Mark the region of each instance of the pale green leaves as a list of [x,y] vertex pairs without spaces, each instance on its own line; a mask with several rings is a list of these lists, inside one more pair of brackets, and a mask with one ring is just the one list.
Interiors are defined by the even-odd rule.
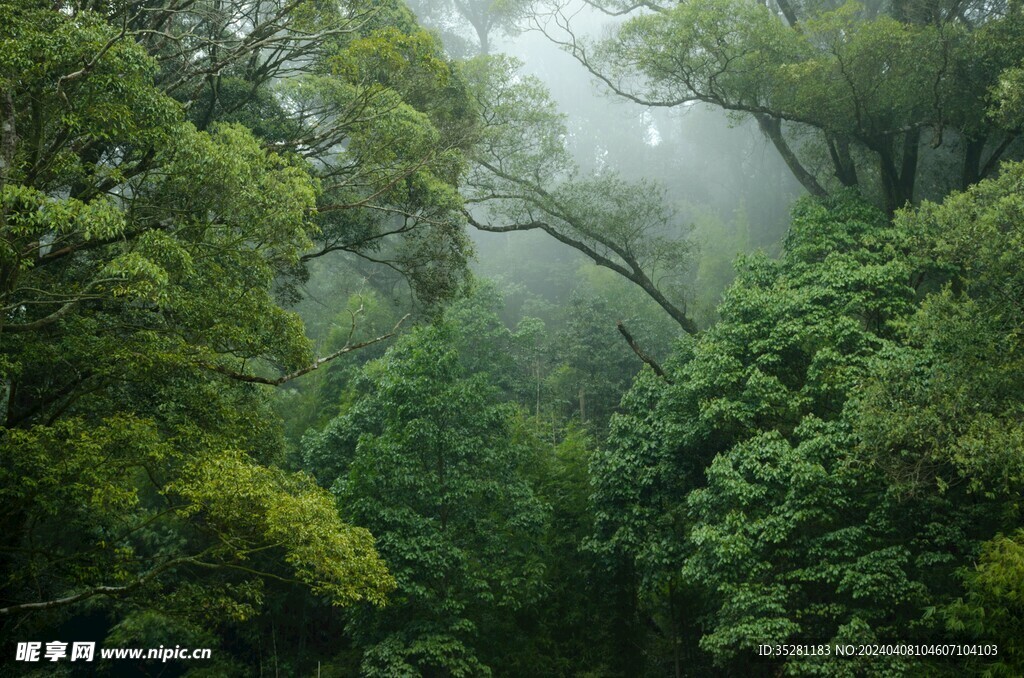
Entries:
[[194,463],[170,489],[190,501],[186,514],[201,514],[205,523],[232,547],[221,555],[230,562],[236,559],[241,566],[249,555],[269,547],[280,548],[298,578],[340,606],[364,600],[381,606],[395,583],[374,549],[373,539],[367,530],[346,525],[339,520],[332,498],[309,478],[254,464],[241,453],[229,451]]

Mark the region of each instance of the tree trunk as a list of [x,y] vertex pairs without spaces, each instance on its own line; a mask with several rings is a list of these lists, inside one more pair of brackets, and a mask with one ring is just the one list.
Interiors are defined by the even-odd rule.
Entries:
[[986,140],[985,138],[969,137],[965,139],[965,149],[961,174],[961,189],[965,189],[977,182],[980,178],[981,164],[981,159]]
[[473,22],[473,26],[478,36],[479,44],[479,51],[480,55],[486,56],[490,54],[489,39],[489,27],[477,22]]
[[916,176],[918,164],[921,132],[921,128],[917,127],[907,132],[904,137],[901,167],[899,181],[901,196],[903,203],[913,203],[916,183]]
[[918,160],[918,150],[920,139],[920,129],[906,132],[902,146],[902,156],[897,168],[891,141],[883,140],[872,148],[878,155],[884,200],[885,211],[890,216],[908,203],[913,202]]
[[850,150],[850,144],[848,139],[836,138],[826,135],[827,146],[831,157],[837,178],[844,187],[855,187],[860,184]]
[[786,141],[782,133],[780,119],[761,114],[754,114],[762,131],[772,142],[793,174],[810,194],[820,198],[826,197],[827,193],[814,176],[806,170]]

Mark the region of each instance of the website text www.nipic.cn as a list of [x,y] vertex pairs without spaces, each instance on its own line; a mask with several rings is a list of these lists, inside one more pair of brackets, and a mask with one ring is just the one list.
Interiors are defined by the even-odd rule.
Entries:
[[184,648],[180,646],[151,648],[100,648],[97,658],[95,642],[75,642],[52,641],[46,642],[21,642],[17,643],[15,660],[23,662],[58,662],[62,661],[77,662],[91,662],[98,658],[102,660],[153,660],[163,662],[174,660],[196,660],[209,659],[212,653],[209,648]]

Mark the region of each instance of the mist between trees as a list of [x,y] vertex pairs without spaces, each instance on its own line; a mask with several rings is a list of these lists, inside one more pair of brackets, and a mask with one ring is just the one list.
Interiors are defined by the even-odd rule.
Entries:
[[[0,658],[0,675],[393,676],[1024,675],[1024,163],[1024,12],[1019,1],[605,0],[383,0],[119,0],[92,2],[0,0]],[[211,647],[208,661],[82,663],[17,661],[15,644],[55,640],[113,647]],[[957,644],[960,655],[757,655],[760,646],[790,645]]]

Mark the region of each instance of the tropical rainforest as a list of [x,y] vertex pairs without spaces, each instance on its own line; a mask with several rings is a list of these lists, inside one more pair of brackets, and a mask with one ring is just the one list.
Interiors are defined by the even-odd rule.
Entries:
[[[0,675],[200,676],[1020,676],[1024,674],[1024,4],[1013,0],[0,0]],[[208,647],[209,659],[29,660],[15,649],[27,643],[91,641],[101,647]],[[905,649],[840,655],[835,647]]]

